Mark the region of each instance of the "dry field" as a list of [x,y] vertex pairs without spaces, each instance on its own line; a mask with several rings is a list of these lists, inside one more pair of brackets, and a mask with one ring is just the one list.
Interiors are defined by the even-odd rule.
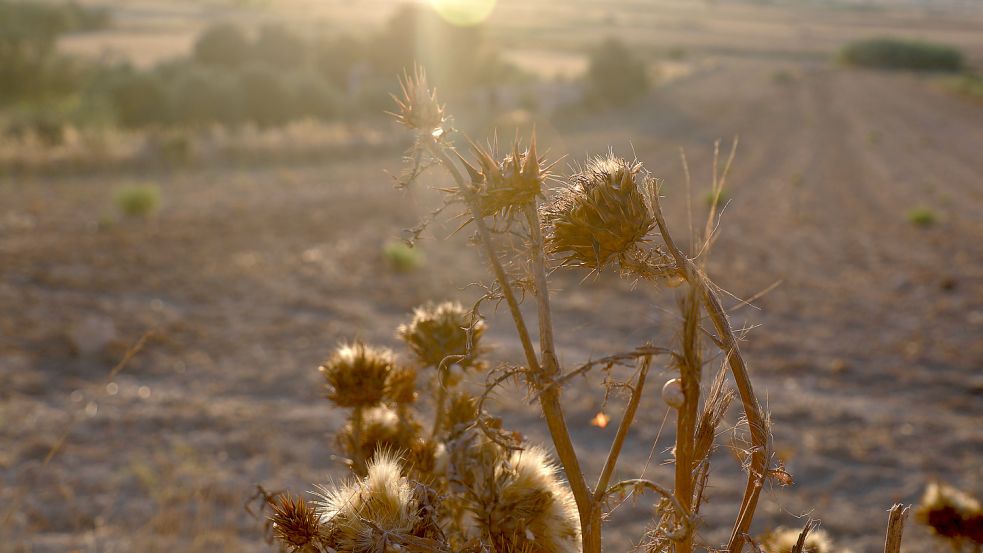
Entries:
[[[80,176],[16,175],[0,179],[0,552],[265,551],[261,525],[243,509],[258,483],[269,489],[308,490],[309,482],[343,474],[330,435],[343,419],[323,398],[316,366],[340,339],[353,337],[396,346],[393,330],[413,306],[430,299],[473,299],[479,293],[464,284],[486,278],[467,237],[436,226],[422,244],[426,264],[414,273],[394,273],[382,258],[383,245],[428,212],[435,198],[421,190],[399,193],[383,170],[398,171],[400,150],[320,163],[121,172]],[[983,483],[983,105],[951,94],[930,77],[842,69],[827,61],[841,40],[875,31],[946,39],[965,48],[971,60],[983,60],[983,15],[887,8],[859,11],[736,6],[684,8],[668,3],[632,19],[630,38],[652,20],[651,46],[686,48],[688,71],[658,87],[636,108],[538,122],[541,142],[571,162],[611,146],[626,156],[634,152],[665,184],[669,222],[685,236],[688,210],[678,148],[684,147],[694,174],[693,217],[702,222],[714,139],[740,135],[740,148],[710,274],[738,299],[770,290],[749,307],[731,298],[735,326],[748,329],[746,357],[774,425],[776,447],[797,482],[765,492],[754,528],[801,524],[800,515],[817,516],[840,545],[858,553],[879,551],[888,507],[895,501],[916,502],[926,481],[937,477],[979,494]],[[672,291],[654,290],[606,275],[580,283],[583,274],[562,275],[555,303],[561,360],[568,365],[654,339],[670,340],[675,314],[654,307],[672,304]],[[644,400],[620,471],[669,480],[673,430],[663,404],[654,396]],[[613,431],[588,424],[601,405],[600,383],[583,380],[569,387],[568,417],[591,474],[597,474]],[[701,536],[714,545],[724,540],[744,483],[733,456],[719,449]],[[160,184],[163,207],[153,218],[100,225],[117,187],[145,180]],[[609,524],[607,550],[620,553],[640,535],[649,513],[645,499],[620,507]],[[499,398],[507,423],[539,441],[547,435],[541,419],[517,392]],[[113,323],[115,338],[104,352],[76,355],[67,336],[94,323]],[[487,312],[495,360],[519,359],[505,313]],[[540,42],[516,45],[562,55],[583,41],[547,28]],[[914,523],[906,531],[907,552],[944,550]],[[939,220],[927,229],[910,224],[905,214],[918,206],[929,206]],[[109,376],[125,349],[152,328],[154,332],[124,368]],[[518,14],[495,30],[506,37],[523,22],[545,26],[544,19]],[[617,9],[614,26],[634,8],[626,3]],[[574,14],[554,19],[574,26]]]

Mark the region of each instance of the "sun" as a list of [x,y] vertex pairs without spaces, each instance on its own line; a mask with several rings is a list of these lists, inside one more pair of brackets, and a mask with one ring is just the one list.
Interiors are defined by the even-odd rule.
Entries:
[[436,11],[447,21],[453,24],[461,26],[472,26],[483,22],[492,12],[496,4],[496,0],[429,0]]

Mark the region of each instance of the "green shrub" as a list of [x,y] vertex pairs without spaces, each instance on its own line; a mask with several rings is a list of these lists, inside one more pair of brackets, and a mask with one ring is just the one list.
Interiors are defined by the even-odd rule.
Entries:
[[252,59],[269,65],[278,69],[294,69],[305,64],[309,50],[308,45],[305,40],[292,32],[285,26],[278,24],[270,24],[261,28],[255,42],[252,47]]
[[844,63],[855,66],[888,69],[902,69],[922,71],[958,71],[964,66],[964,58],[963,53],[956,48],[941,44],[894,38],[875,38],[851,42],[840,50],[839,59]]
[[392,241],[385,244],[383,251],[384,258],[389,266],[394,270],[398,272],[408,272],[417,269],[422,266],[424,259],[419,249],[412,247],[401,241]]
[[115,202],[120,212],[129,217],[144,217],[151,214],[157,209],[160,198],[159,188],[155,185],[151,184],[138,184],[124,187],[119,189],[116,193],[115,198]]
[[911,224],[920,227],[928,227],[933,226],[937,223],[939,218],[935,211],[926,206],[918,206],[908,211],[906,217]]
[[111,87],[110,95],[116,116],[120,125],[127,127],[140,127],[166,123],[169,119],[169,106],[167,94],[164,84],[156,75],[134,71],[129,71],[119,75]]
[[241,95],[235,76],[218,68],[206,68],[192,64],[180,71],[172,81],[170,92],[170,104],[171,122],[188,126],[197,126],[213,124],[234,124],[240,121],[242,117]]
[[608,38],[591,52],[587,76],[590,95],[593,100],[612,105],[625,105],[644,95],[650,86],[645,64],[637,58],[627,45],[617,39]]
[[726,190],[719,190],[716,194],[712,191],[707,192],[704,197],[704,203],[709,207],[715,207],[720,208],[727,204],[730,199],[730,197]]
[[238,67],[244,64],[250,55],[250,41],[242,29],[232,23],[219,23],[209,27],[199,36],[194,45],[193,56],[195,60],[203,64],[230,67]]
[[45,145],[52,146],[61,144],[64,140],[64,135],[67,122],[65,112],[57,106],[48,104],[26,105],[16,108],[9,113],[7,123],[4,130],[5,134],[20,137],[30,134],[36,137]]
[[983,100],[983,75],[971,73],[967,73],[956,78],[949,83],[950,88],[956,92],[971,98]]
[[325,78],[318,72],[307,70],[302,70],[289,75],[286,81],[286,85],[290,99],[289,103],[292,118],[303,118],[308,117],[325,120],[333,119],[341,115],[344,103],[344,99],[339,91]]
[[330,81],[340,88],[347,88],[352,68],[365,57],[364,48],[362,44],[350,36],[342,35],[343,36],[322,39],[312,46],[313,65]]
[[103,11],[90,11],[75,4],[50,4],[30,2],[8,2],[0,0],[0,84],[0,105],[22,102],[35,103],[41,101],[47,101],[75,93],[80,89],[87,74],[88,65],[74,58],[58,54],[55,49],[57,38],[65,32],[93,28],[108,23],[108,18]]
[[265,64],[252,64],[242,71],[238,80],[238,87],[242,96],[243,118],[264,127],[276,126],[287,122],[291,115],[290,96],[289,91],[281,79],[280,74]]

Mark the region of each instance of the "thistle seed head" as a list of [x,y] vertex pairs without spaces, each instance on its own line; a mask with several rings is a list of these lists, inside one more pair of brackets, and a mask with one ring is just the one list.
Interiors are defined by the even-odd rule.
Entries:
[[446,421],[445,426],[452,434],[461,427],[467,426],[473,423],[478,417],[477,406],[477,400],[472,396],[466,393],[462,392],[453,395],[449,403],[446,413]]
[[397,451],[402,452],[411,449],[421,430],[420,424],[412,420],[401,421],[399,415],[392,409],[383,405],[365,409],[362,414],[362,427],[360,435],[356,434],[353,421],[349,421],[338,433],[336,439],[343,450],[353,458],[371,459],[381,451]]
[[432,518],[437,506],[431,503],[436,500],[435,494],[421,493],[418,485],[414,485],[401,475],[401,468],[394,455],[381,452],[368,464],[367,476],[337,487],[320,487],[318,507],[323,540],[330,549],[355,553],[369,553],[400,550],[404,544],[413,543],[418,548],[405,550],[413,551],[430,543],[435,551],[446,547],[438,526]]
[[501,464],[497,470],[496,479],[499,483],[497,500],[490,514],[487,531],[492,542],[499,551],[528,551],[532,553],[577,553],[580,549],[580,519],[574,499],[568,487],[557,476],[557,469],[544,449],[532,447],[524,450],[512,452],[507,462]]
[[[422,364],[438,368],[442,361],[449,356],[466,356],[453,362],[464,369],[481,368],[482,364],[475,359],[476,354],[480,352],[480,340],[485,329],[483,321],[478,320],[471,326],[471,312],[463,308],[459,303],[447,302],[436,305],[430,304],[416,308],[411,321],[398,327],[397,334],[414,352]],[[471,327],[470,348],[468,331]]]
[[547,225],[547,246],[550,252],[564,257],[564,264],[582,266],[599,271],[614,257],[621,256],[636,248],[655,225],[655,218],[646,196],[654,181],[638,162],[630,162],[610,154],[592,160],[573,178],[570,184],[558,190],[554,201],[544,209],[544,220]]
[[302,497],[295,497],[285,494],[276,496],[271,505],[274,513],[269,517],[273,525],[273,535],[285,545],[295,548],[302,548],[317,539],[320,529],[320,519],[314,508],[306,503]]
[[416,384],[417,370],[411,367],[401,367],[390,372],[385,383],[385,398],[389,401],[397,405],[408,405],[414,403],[417,398]]
[[[759,543],[764,553],[790,553],[797,543],[801,530],[780,527],[760,537]],[[833,546],[827,533],[821,529],[813,529],[806,537],[802,553],[833,553]]]
[[386,348],[375,348],[359,342],[340,345],[328,361],[319,368],[326,381],[328,388],[328,399],[341,407],[368,407],[379,404],[383,400],[388,376],[395,368],[395,360],[393,352]]
[[391,113],[398,122],[411,129],[428,133],[439,137],[442,133],[445,120],[444,106],[437,101],[436,90],[429,87],[424,70],[418,66],[411,75],[404,72],[400,80],[402,97],[392,96],[398,107],[398,112]]
[[919,521],[931,527],[934,533],[940,536],[951,539],[969,539],[977,543],[983,543],[983,509],[979,501],[962,491],[952,486],[937,482],[931,482],[927,487],[920,506],[916,512],[916,516]]
[[548,169],[544,169],[545,160],[537,155],[535,135],[533,135],[529,149],[521,152],[518,140],[513,143],[512,151],[500,160],[490,151],[472,143],[472,148],[478,164],[477,168],[461,158],[470,175],[473,190],[478,200],[479,216],[484,217],[503,214],[511,216],[542,195],[544,180],[549,177]]

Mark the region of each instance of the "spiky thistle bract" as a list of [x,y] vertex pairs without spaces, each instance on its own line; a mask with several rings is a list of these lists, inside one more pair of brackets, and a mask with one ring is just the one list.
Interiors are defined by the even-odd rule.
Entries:
[[534,134],[528,148],[523,151],[517,138],[513,143],[511,152],[500,158],[493,148],[483,148],[471,142],[471,147],[477,164],[469,163],[463,156],[458,156],[470,176],[471,189],[477,201],[477,216],[484,217],[500,215],[513,216],[542,196],[545,181],[549,176],[549,168],[543,158],[538,155]]
[[329,359],[320,367],[320,371],[325,379],[328,389],[327,397],[339,407],[370,407],[378,404],[383,400],[388,376],[395,368],[395,358],[392,350],[370,346],[357,341],[352,343],[341,344]]
[[430,304],[416,308],[410,322],[400,325],[397,330],[397,336],[407,344],[422,364],[426,366],[439,367],[448,357],[451,364],[455,364],[465,369],[481,368],[481,363],[475,357],[480,351],[480,341],[485,329],[485,323],[479,319],[472,322],[472,313],[464,309],[459,303],[446,302],[438,304]]
[[643,242],[656,223],[646,197],[653,185],[652,179],[639,162],[631,162],[610,154],[592,160],[564,186],[556,191],[554,201],[543,209],[547,226],[547,246],[551,253],[561,256],[565,265],[581,266],[600,271],[612,258],[629,253]]
[[445,539],[436,519],[435,495],[424,486],[412,482],[403,476],[400,465],[395,455],[381,452],[368,464],[367,477],[354,479],[340,486],[323,486],[319,488],[319,499],[317,503],[321,527],[320,538],[325,545],[335,550],[354,553],[373,553],[395,551],[418,553],[436,553],[448,551]]
[[400,81],[402,97],[392,96],[397,105],[398,111],[391,113],[398,122],[411,129],[435,135],[440,135],[445,121],[444,106],[438,102],[435,89],[429,86],[425,72],[422,68],[416,67],[412,74],[404,73]]
[[320,531],[320,518],[313,506],[309,504],[301,497],[295,497],[282,493],[271,501],[273,512],[270,518],[272,525],[273,535],[283,543],[296,549],[304,548],[318,539]]

